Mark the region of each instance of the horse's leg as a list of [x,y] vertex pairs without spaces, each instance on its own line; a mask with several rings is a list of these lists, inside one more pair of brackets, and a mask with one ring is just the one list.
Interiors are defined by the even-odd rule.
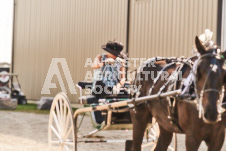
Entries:
[[207,140],[205,141],[208,147],[208,151],[220,151],[223,145],[225,137],[225,132],[224,131],[222,132],[216,137],[213,137],[209,139],[211,140]]
[[167,151],[168,147],[170,144],[172,140],[173,134],[173,133],[166,130],[160,126],[159,125],[160,132],[159,139],[158,137],[157,145],[154,151]]
[[190,134],[186,134],[186,151],[198,151],[198,149],[202,141],[200,137],[200,139],[195,139],[195,137],[194,136]]
[[133,127],[133,136],[132,151],[141,151],[141,147],[145,130],[150,120],[151,119],[150,114],[147,109],[144,105],[140,105],[135,108],[135,111],[133,110],[130,111],[132,119]]

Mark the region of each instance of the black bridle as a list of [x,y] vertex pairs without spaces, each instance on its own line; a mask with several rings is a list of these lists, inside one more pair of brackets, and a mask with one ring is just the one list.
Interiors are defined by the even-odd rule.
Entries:
[[[224,92],[224,87],[223,85],[221,90],[220,90],[213,88],[204,89],[206,88],[206,84],[209,79],[209,75],[214,71],[214,67],[218,66],[217,67],[217,70],[219,70],[219,63],[217,59],[220,58],[220,54],[215,52],[217,51],[216,50],[212,52],[214,53],[210,53],[202,55],[199,57],[192,71],[195,81],[194,80],[195,87],[195,91],[198,98],[197,104],[199,112],[199,118],[201,118],[203,110],[202,103],[203,98],[204,94],[205,93],[214,92],[218,93],[219,97],[219,102],[218,110],[220,113],[218,117],[218,121],[222,120],[221,119],[221,114],[220,109],[221,111],[221,105],[223,100]],[[211,70],[208,71],[206,78],[201,91],[200,90],[200,95],[197,90],[196,79],[195,74],[196,76],[198,67],[202,61],[203,58],[207,58],[205,57],[210,57],[214,59],[213,61],[210,65],[210,68],[212,64],[212,66]]]

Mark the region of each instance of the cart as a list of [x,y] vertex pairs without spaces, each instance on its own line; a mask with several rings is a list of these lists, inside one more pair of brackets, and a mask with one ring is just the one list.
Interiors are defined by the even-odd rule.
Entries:
[[[147,101],[151,101],[159,97],[175,96],[180,94],[182,90],[177,90],[160,94],[159,94],[132,99],[127,96],[117,96],[111,95],[101,99],[96,100],[95,96],[82,96],[82,90],[91,83],[81,82],[76,86],[80,88],[80,103],[84,105],[83,108],[80,108],[74,111],[67,96],[62,92],[57,94],[54,99],[51,107],[49,120],[48,133],[49,150],[66,150],[78,151],[77,143],[97,143],[126,142],[126,150],[130,150],[131,140],[105,140],[92,137],[96,133],[102,130],[107,130],[112,129],[116,130],[123,129],[132,129],[132,123],[129,114],[129,109],[133,107],[134,104],[143,102]],[[152,124],[149,125],[145,134],[143,143],[142,148],[149,147],[154,147],[158,139],[159,132],[157,123],[153,120]],[[85,116],[89,113],[95,129],[89,132],[85,133],[81,133],[81,125]],[[174,148],[169,148],[169,150],[174,150]]]

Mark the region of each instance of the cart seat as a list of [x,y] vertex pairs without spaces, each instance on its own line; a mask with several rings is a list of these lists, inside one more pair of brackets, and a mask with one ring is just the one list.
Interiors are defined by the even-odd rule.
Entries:
[[99,102],[98,101],[96,97],[97,96],[91,95],[87,96],[83,96],[79,97],[79,99],[82,103],[83,104],[91,104]]
[[123,88],[125,89],[121,88],[123,89],[120,89],[120,93],[118,94],[114,94],[106,95],[105,98],[108,99],[112,99],[110,98],[114,99],[125,98],[130,98],[130,94],[129,94],[127,89]]
[[82,89],[87,89],[87,88],[91,89],[92,87],[93,82],[81,81],[79,81],[78,84]]
[[130,98],[130,95],[128,94],[120,94],[116,95],[112,94],[113,95],[108,95],[104,98],[109,99],[117,99],[126,98],[124,99]]

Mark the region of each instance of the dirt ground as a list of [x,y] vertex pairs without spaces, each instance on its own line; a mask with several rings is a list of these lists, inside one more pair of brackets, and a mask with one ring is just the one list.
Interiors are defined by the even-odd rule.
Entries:
[[[0,151],[47,151],[48,149],[47,137],[48,133],[48,115],[37,114],[29,113],[16,112],[6,111],[0,111]],[[80,151],[124,151],[125,146],[124,143],[93,143],[91,144],[79,144],[78,149]],[[125,139],[131,139],[132,135],[132,131],[128,130],[116,131],[111,130],[109,131],[103,131],[97,134],[109,140],[116,139],[120,140]],[[178,140],[179,151],[185,151],[184,135],[179,135]],[[199,150],[203,151],[207,150],[205,145],[203,142]],[[226,151],[226,144],[225,142],[222,151]]]

